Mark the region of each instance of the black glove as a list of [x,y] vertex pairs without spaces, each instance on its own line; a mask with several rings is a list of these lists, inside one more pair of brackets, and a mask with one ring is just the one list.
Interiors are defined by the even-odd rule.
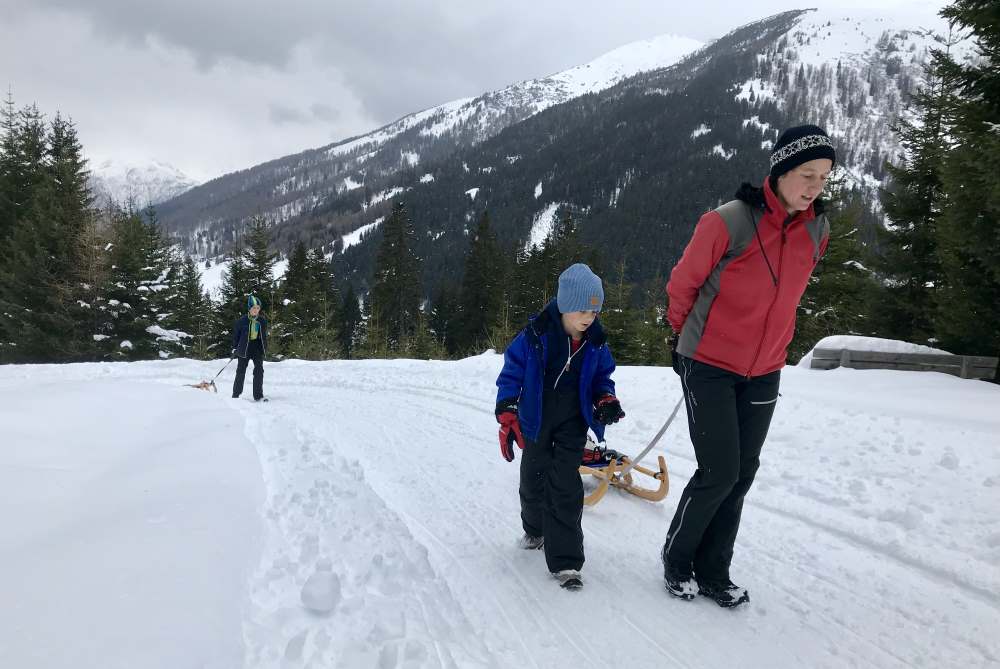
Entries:
[[679,336],[676,332],[672,331],[666,340],[667,346],[671,356],[671,365],[673,369],[678,376],[681,376],[679,355],[677,352],[677,347],[679,340]]
[[509,399],[501,400],[496,403],[495,415],[499,423],[501,414],[510,412],[510,413],[518,414],[518,402],[517,398],[511,398]]
[[626,416],[618,399],[612,395],[605,395],[599,399],[595,406],[594,414],[595,420],[604,425],[609,425],[617,422]]

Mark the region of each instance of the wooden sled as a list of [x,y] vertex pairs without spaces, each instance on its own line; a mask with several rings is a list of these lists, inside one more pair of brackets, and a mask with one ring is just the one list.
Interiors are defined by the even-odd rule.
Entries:
[[208,391],[213,392],[217,392],[217,389],[213,379],[212,381],[203,381],[199,383],[195,384],[184,384],[185,386]]
[[[588,495],[584,495],[584,505],[593,506],[601,500],[610,486],[621,489],[629,493],[652,502],[658,502],[665,498],[669,489],[669,478],[664,456],[658,456],[658,472],[636,464],[623,475],[622,473],[631,461],[628,457],[612,451],[605,451],[608,455],[604,464],[586,464],[579,467],[580,475],[589,475],[598,480],[598,487]],[[649,477],[658,481],[658,487],[652,490],[636,484],[637,474]]]

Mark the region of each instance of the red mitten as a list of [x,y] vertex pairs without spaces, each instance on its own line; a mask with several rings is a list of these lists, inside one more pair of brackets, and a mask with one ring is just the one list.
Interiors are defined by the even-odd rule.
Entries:
[[502,456],[509,462],[514,461],[514,456],[513,445],[516,443],[519,448],[524,449],[523,438],[517,414],[509,411],[498,414],[497,419],[500,424],[499,435],[500,448]]

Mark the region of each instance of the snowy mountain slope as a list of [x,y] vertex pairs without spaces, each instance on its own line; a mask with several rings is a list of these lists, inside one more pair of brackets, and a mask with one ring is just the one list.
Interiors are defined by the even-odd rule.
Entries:
[[[451,155],[457,148],[472,145],[493,136],[506,127],[574,97],[603,90],[638,72],[668,66],[702,45],[697,40],[675,36],[663,36],[619,47],[591,62],[545,78],[525,81],[477,97],[460,99],[410,115],[367,134],[326,147],[286,157],[208,182],[168,203],[159,213],[166,228],[186,236],[205,223],[216,225],[262,213],[277,224],[307,214],[329,196],[357,191],[359,205],[366,204],[371,193],[365,194],[365,185]],[[209,240],[191,239],[191,251],[210,256],[214,250]]]
[[193,188],[198,183],[171,165],[155,161],[146,165],[127,165],[118,163],[112,160],[106,160],[90,169],[91,190],[97,195],[97,206],[105,206],[109,200],[121,204],[131,200],[137,208],[142,208],[150,204],[159,204]]
[[[700,214],[728,199],[742,180],[758,182],[766,169],[769,149],[781,128],[809,121],[828,126],[838,149],[838,164],[845,168],[864,203],[860,224],[866,239],[880,223],[878,193],[886,177],[885,162],[898,156],[899,146],[891,127],[916,88],[932,39],[921,26],[944,27],[904,13],[857,13],[849,18],[832,11],[788,11],[738,28],[670,67],[640,73],[596,94],[574,98],[510,126],[497,135],[437,162],[425,161],[417,169],[371,185],[371,191],[401,191],[417,229],[417,254],[424,259],[424,290],[429,296],[442,281],[461,272],[467,241],[466,228],[488,207],[496,235],[510,247],[530,244],[538,219],[548,220],[552,205],[575,219],[585,243],[605,253],[612,264],[625,260],[628,281],[645,281],[664,274],[676,261]],[[385,211],[372,211],[359,195],[344,194],[317,205],[308,223],[283,225],[278,234],[291,239],[308,231],[315,243],[330,245],[337,237],[329,232],[311,236],[329,220],[348,228],[360,228]],[[375,261],[372,239],[345,252],[343,266],[358,290],[365,290]]]
[[[193,582],[154,559],[156,547],[134,541],[113,517],[88,511],[114,489],[135,489],[130,512],[172,532],[175,551],[213,539],[214,550],[186,551],[204,561],[206,584],[228,559],[238,571],[249,557],[258,565],[244,584],[243,654],[220,633],[217,648],[185,643],[186,656],[146,654],[142,666],[381,666],[443,667],[716,666],[907,667],[991,666],[1000,661],[1000,642],[991,631],[1000,612],[1000,538],[994,522],[1000,494],[998,387],[932,373],[785,368],[781,400],[745,512],[732,575],[751,590],[752,604],[742,611],[725,611],[703,600],[686,603],[669,598],[662,588],[658,551],[678,495],[696,465],[684,430],[671,427],[659,448],[670,468],[672,489],[664,503],[652,504],[611,491],[599,505],[584,512],[586,588],[577,594],[561,591],[545,571],[542,555],[513,547],[518,534],[517,466],[499,458],[492,408],[500,357],[490,354],[457,362],[376,361],[268,364],[264,385],[273,401],[260,405],[181,388],[179,384],[214,375],[220,364],[188,361],[0,368],[0,418],[14,437],[0,453],[0,488],[16,493],[0,498],[0,520],[8,527],[32,529],[42,544],[16,531],[1,553],[0,588],[32,593],[30,603],[0,613],[0,665],[50,668],[79,666],[59,658],[102,657],[112,667],[135,650],[118,632],[131,631],[155,650],[182,622],[178,610],[151,605],[164,582],[181,595],[202,597],[206,616],[235,616],[232,591],[219,585],[192,594]],[[242,519],[243,508],[227,486],[223,506],[209,495],[219,487],[201,467],[205,458],[246,462],[234,449],[239,417],[260,461],[265,497],[258,519],[256,556],[239,551],[240,533],[212,534],[181,524],[205,505]],[[135,418],[113,426],[120,443],[136,450],[126,466],[107,468],[97,487],[78,497],[75,523],[55,523],[52,507],[23,497],[105,455],[98,447],[105,414],[84,403],[70,421],[42,424],[42,416],[65,414],[83,392],[119,405]],[[634,454],[655,433],[680,390],[669,369],[620,368],[615,376],[628,417],[608,431],[609,445]],[[93,588],[72,588],[76,540],[105,535],[101,548],[112,555],[126,544],[131,569],[157,576],[137,583],[96,569]],[[148,462],[148,453],[195,463],[184,486]],[[50,617],[40,603],[57,601],[67,611],[88,611],[93,627],[69,616]],[[57,652],[40,664],[36,641],[42,634]],[[148,430],[160,436],[162,447],[146,448]],[[153,401],[127,401],[139,389]],[[63,559],[33,561],[43,552]],[[199,416],[190,426],[180,417]]]
[[[940,37],[949,33],[946,22],[938,16],[913,16],[897,12],[822,9],[803,13],[783,38],[756,53],[757,67],[752,77],[734,87],[734,95],[748,103],[752,110],[772,102],[793,117],[812,119],[838,140],[840,161],[856,180],[874,190],[882,185],[885,159],[899,160],[900,146],[891,126],[902,116],[906,116],[910,96],[924,81],[924,69],[933,48],[942,48]],[[755,122],[764,142],[772,143],[780,127],[764,128]],[[970,45],[965,43],[952,50],[959,54],[968,53]]]

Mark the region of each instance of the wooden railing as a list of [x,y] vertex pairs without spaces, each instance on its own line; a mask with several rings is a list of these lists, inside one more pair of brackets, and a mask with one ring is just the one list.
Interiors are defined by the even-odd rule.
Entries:
[[985,356],[964,356],[948,354],[910,353],[897,353],[840,349],[815,349],[812,354],[811,369],[832,369],[838,367],[844,367],[856,369],[889,369],[913,371],[936,371],[970,379],[993,379],[996,374],[998,358]]

